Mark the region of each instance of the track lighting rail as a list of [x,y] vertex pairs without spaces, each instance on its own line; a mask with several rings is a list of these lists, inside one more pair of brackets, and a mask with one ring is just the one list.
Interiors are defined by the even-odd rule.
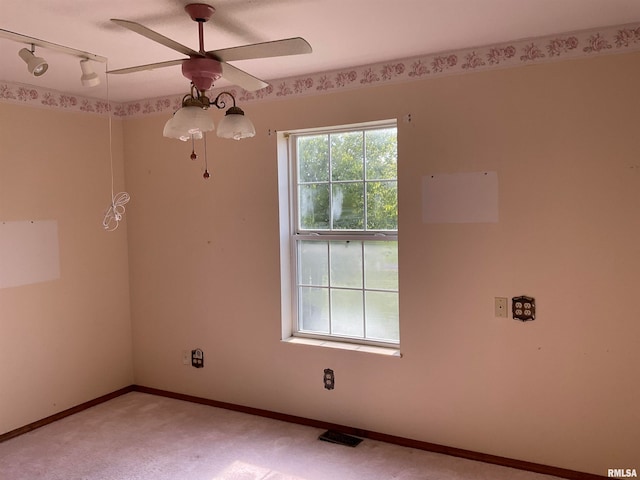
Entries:
[[107,63],[107,58],[99,55],[50,42],[21,34],[2,29],[0,29],[0,37],[26,44],[57,51],[84,59],[88,59],[103,63]]

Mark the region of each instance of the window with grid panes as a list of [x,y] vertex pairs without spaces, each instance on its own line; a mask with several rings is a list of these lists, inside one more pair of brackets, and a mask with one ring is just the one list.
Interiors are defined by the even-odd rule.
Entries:
[[398,242],[397,237],[398,212],[397,191],[397,129],[394,121],[387,124],[351,129],[319,131],[292,134],[289,138],[293,163],[293,196],[292,255],[294,335],[375,344],[399,344]]

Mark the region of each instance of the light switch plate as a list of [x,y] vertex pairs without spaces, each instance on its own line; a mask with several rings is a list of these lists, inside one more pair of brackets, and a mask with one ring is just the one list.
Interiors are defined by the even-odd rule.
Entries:
[[508,299],[505,297],[495,297],[495,317],[504,318],[508,318]]

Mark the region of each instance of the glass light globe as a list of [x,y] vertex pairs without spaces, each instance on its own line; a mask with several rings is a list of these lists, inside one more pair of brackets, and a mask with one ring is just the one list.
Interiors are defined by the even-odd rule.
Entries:
[[179,131],[188,133],[189,135],[201,132],[212,131],[215,127],[213,120],[206,110],[200,107],[194,106],[188,106],[180,109],[175,113],[174,118],[176,127]]
[[183,141],[189,140],[192,136],[196,139],[201,139],[204,132],[213,130],[215,128],[214,123],[207,111],[199,107],[193,106],[180,108],[166,123],[163,132],[163,136],[170,138],[179,139]]
[[255,128],[251,121],[245,116],[243,111],[238,107],[235,106],[228,109],[224,117],[220,121],[217,132],[218,137],[238,140],[255,136]]
[[175,121],[175,115],[173,115],[166,123],[163,130],[163,136],[169,138],[178,139],[182,141],[186,141],[191,137],[185,132],[181,131],[176,127],[178,127]]

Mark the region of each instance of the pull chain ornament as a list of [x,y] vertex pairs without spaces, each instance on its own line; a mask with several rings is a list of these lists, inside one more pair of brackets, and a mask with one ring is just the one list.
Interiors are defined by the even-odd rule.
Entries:
[[191,160],[195,160],[197,159],[197,155],[195,152],[195,142],[194,137],[195,136],[191,135],[192,145],[192,152],[190,156]]

